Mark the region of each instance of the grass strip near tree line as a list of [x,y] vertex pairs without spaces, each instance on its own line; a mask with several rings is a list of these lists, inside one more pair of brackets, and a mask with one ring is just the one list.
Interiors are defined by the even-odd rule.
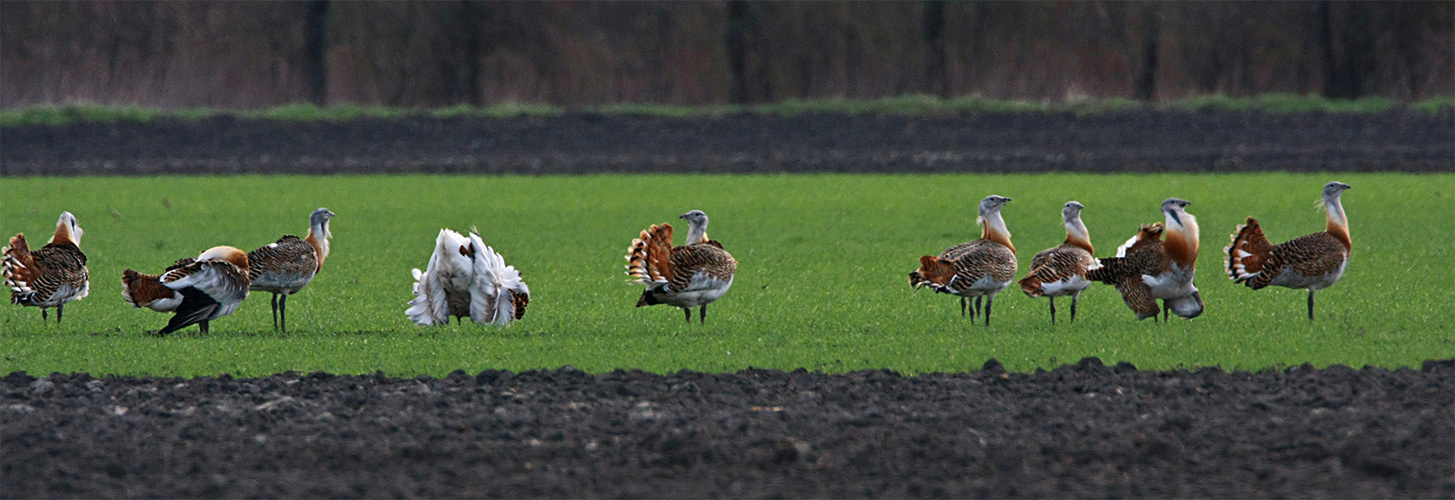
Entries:
[[[91,296],[67,306],[64,324],[42,323],[37,309],[0,304],[0,372],[189,376],[210,375],[258,376],[287,371],[443,376],[454,370],[554,368],[569,364],[592,373],[617,369],[731,371],[750,367],[839,371],[886,368],[908,373],[973,371],[994,357],[1013,370],[1049,368],[1090,356],[1149,369],[1213,366],[1250,371],[1298,364],[1403,367],[1455,356],[1454,279],[1454,175],[1260,173],[1188,175],[877,175],[297,176],[0,178],[0,235],[22,232],[43,243],[62,209],[78,215],[91,274]],[[1197,281],[1208,310],[1195,320],[1136,321],[1113,288],[1098,284],[1082,295],[1076,323],[1068,323],[1069,300],[1058,300],[1060,325],[1050,325],[1047,300],[1027,298],[1014,286],[998,295],[991,327],[961,318],[957,298],[909,289],[907,277],[919,257],[977,237],[975,202],[992,192],[1015,199],[1003,210],[1024,274],[1034,253],[1062,242],[1061,205],[1079,200],[1098,256],[1108,256],[1143,223],[1163,220],[1157,206],[1169,195],[1189,199],[1202,227]],[[289,332],[273,332],[267,293],[254,293],[234,315],[215,321],[208,337],[189,330],[163,338],[148,334],[166,323],[167,315],[127,307],[120,295],[123,268],[155,273],[174,260],[223,243],[251,250],[287,234],[304,234],[309,211],[321,206],[334,210],[332,254],[313,283],[289,299]],[[439,227],[467,230],[472,226],[523,275],[533,294],[525,319],[504,330],[469,323],[429,328],[415,327],[403,314],[411,294],[410,268],[426,267]],[[1258,216],[1269,238],[1277,242],[1324,229],[1324,215],[1313,204],[1329,179],[1354,185],[1344,197],[1354,243],[1352,262],[1340,284],[1318,293],[1318,321],[1306,320],[1304,291],[1276,288],[1254,291],[1230,282],[1220,270],[1229,233],[1248,215]],[[713,218],[709,231],[740,261],[739,274],[727,296],[709,307],[707,325],[685,324],[680,309],[633,307],[642,288],[626,283],[623,254],[633,236],[652,223],[670,222],[690,209],[703,209]]]
[[1054,113],[1097,114],[1148,110],[1180,111],[1184,112],[1217,111],[1282,113],[1374,113],[1401,109],[1434,114],[1455,108],[1455,97],[1438,97],[1407,104],[1383,97],[1369,97],[1352,100],[1328,99],[1322,96],[1273,93],[1244,98],[1234,98],[1223,95],[1200,96],[1152,104],[1124,98],[1076,99],[1056,102],[996,99],[968,96],[947,99],[922,95],[911,95],[869,100],[828,99],[814,100],[796,99],[773,103],[750,105],[703,105],[693,106],[645,103],[627,103],[577,107],[566,107],[548,104],[507,102],[483,107],[464,105],[430,109],[353,105],[346,104],[321,107],[310,104],[291,104],[259,110],[232,110],[208,108],[171,109],[79,103],[34,106],[0,111],[0,126],[61,125],[74,123],[147,122],[158,119],[195,120],[224,116],[253,120],[330,121],[416,117],[473,117],[506,118],[522,116],[557,116],[569,113],[592,113],[668,117],[709,117],[736,114],[793,115],[809,113],[909,115],[937,115],[976,112],[1019,113],[1045,112]]

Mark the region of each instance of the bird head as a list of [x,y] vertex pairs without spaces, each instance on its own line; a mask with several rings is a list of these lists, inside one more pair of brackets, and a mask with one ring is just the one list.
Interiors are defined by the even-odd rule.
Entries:
[[983,199],[979,204],[979,216],[983,218],[999,210],[1012,200],[1009,198],[997,195],[990,195]]
[[337,215],[326,208],[321,207],[313,211],[310,217],[310,226],[316,228],[321,228],[323,238],[331,238],[331,233],[329,230],[329,220]]

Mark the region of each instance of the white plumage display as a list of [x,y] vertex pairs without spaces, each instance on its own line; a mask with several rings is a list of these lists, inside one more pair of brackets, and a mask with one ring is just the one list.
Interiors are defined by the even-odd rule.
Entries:
[[458,319],[468,317],[477,323],[504,326],[523,317],[529,300],[529,289],[521,280],[520,272],[513,267],[505,265],[503,257],[485,244],[477,232],[472,231],[468,238],[452,230],[442,228],[426,270],[413,269],[413,297],[406,312],[411,321],[423,326],[446,324],[452,316]]

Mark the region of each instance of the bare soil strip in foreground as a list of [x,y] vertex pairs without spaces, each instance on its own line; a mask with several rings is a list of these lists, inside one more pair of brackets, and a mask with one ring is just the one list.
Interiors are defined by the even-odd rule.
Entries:
[[1455,360],[1426,363],[1421,370],[1303,366],[1279,372],[1143,371],[1090,358],[1049,372],[1007,373],[993,360],[981,372],[904,377],[880,370],[842,374],[749,370],[731,374],[614,372],[593,376],[568,367],[554,371],[455,373],[443,379],[286,374],[256,379],[97,378],[56,374],[38,379],[17,371],[0,382],[0,428],[3,432],[3,490],[6,497],[535,497],[1066,497],[1450,497],[1455,494]]
[[1455,163],[1455,121],[1450,112],[1304,113],[1127,111],[1083,116],[1067,113],[986,113],[951,116],[889,116],[818,114],[779,116],[753,114],[681,118],[622,115],[572,114],[556,117],[363,119],[340,122],[296,122],[218,117],[193,121],[161,119],[146,123],[130,122],[13,126],[0,129],[0,176],[75,175],[422,173],[523,174],[581,174],[611,172],[765,173],[770,172],[1227,172],[1279,170],[1297,172],[1356,171],[1448,172]]

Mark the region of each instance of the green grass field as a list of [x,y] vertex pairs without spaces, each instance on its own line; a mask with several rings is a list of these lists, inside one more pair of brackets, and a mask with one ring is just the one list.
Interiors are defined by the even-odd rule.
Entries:
[[[593,372],[623,368],[721,371],[752,367],[838,371],[883,367],[910,373],[977,369],[992,356],[1016,371],[1055,366],[1089,356],[1154,368],[1213,366],[1248,370],[1299,364],[1401,367],[1455,355],[1455,270],[1455,175],[1349,175],[1238,174],[1234,175],[790,175],[738,176],[621,175],[548,177],[396,176],[93,178],[0,178],[0,232],[46,240],[63,209],[80,218],[92,279],[91,296],[67,307],[64,324],[42,323],[37,309],[5,305],[0,310],[0,372],[255,376],[291,370],[406,375],[572,366]],[[1137,322],[1112,288],[1098,285],[1083,295],[1077,323],[1049,325],[1046,299],[1028,299],[1014,287],[999,295],[991,328],[961,319],[957,298],[909,289],[906,276],[921,256],[978,236],[974,203],[991,192],[1015,199],[1003,212],[1018,248],[1022,275],[1034,253],[1062,241],[1059,209],[1066,200],[1080,200],[1099,256],[1109,255],[1144,222],[1162,220],[1156,207],[1168,195],[1188,199],[1203,228],[1198,280],[1208,311],[1193,321]],[[166,323],[167,315],[129,308],[120,297],[120,273],[126,266],[154,273],[173,260],[221,243],[252,250],[286,233],[303,234],[308,213],[319,205],[335,210],[333,253],[315,282],[290,300],[290,332],[273,333],[267,294],[254,294],[235,315],[213,322],[212,335],[201,337],[191,328],[165,339],[146,334]],[[470,324],[421,329],[404,318],[413,267],[425,267],[439,227],[467,230],[472,225],[524,275],[533,295],[526,319],[504,330]],[[1284,289],[1248,290],[1221,275],[1222,247],[1243,216],[1256,215],[1274,242],[1323,229],[1323,214],[1312,207],[1324,182],[1336,178],[1354,186],[1344,197],[1356,248],[1343,282],[1319,294],[1317,323],[1304,319],[1304,292]],[[645,226],[670,220],[690,209],[704,209],[713,219],[709,232],[741,261],[733,290],[710,308],[707,326],[683,324],[681,311],[664,306],[633,308],[641,287],[627,284],[622,269],[625,246]],[[1057,304],[1064,322],[1070,301]]]

